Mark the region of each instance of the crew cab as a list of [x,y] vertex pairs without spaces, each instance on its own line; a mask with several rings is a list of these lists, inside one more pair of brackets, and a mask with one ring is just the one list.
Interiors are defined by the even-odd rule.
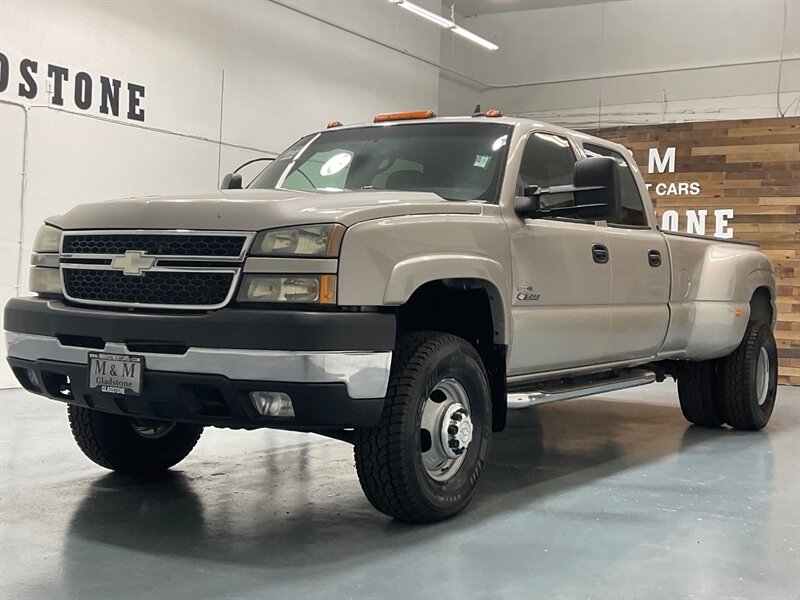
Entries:
[[774,406],[777,383],[775,277],[768,259],[754,244],[660,231],[647,189],[630,151],[617,144],[541,122],[489,113],[441,119],[426,111],[380,115],[370,124],[330,127],[303,137],[276,158],[243,190],[240,175],[227,175],[220,190],[205,194],[127,199],[82,205],[46,220],[35,240],[30,275],[31,297],[10,299],[4,310],[9,362],[21,385],[31,392],[66,403],[74,437],[86,456],[104,467],[141,476],[168,469],[188,455],[206,426],[240,429],[275,428],[318,433],[353,443],[358,478],[369,501],[387,515],[410,522],[435,522],[461,512],[474,494],[492,435],[504,431],[507,410],[677,378],[680,406],[687,420],[702,426],[755,430],[766,426]]

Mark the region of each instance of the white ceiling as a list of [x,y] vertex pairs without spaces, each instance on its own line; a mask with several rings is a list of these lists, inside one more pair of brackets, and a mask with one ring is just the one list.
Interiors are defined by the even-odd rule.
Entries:
[[454,3],[456,12],[464,16],[471,16],[483,14],[530,10],[598,3],[605,0],[443,0],[443,13],[449,13],[450,5]]

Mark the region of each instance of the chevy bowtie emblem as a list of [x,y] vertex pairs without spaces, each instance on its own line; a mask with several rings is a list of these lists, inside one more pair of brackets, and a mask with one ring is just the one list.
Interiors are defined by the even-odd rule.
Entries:
[[139,251],[127,250],[123,256],[118,256],[113,259],[111,265],[112,269],[121,270],[126,275],[137,276],[141,276],[143,272],[152,268],[155,262],[155,258],[146,256],[144,251]]

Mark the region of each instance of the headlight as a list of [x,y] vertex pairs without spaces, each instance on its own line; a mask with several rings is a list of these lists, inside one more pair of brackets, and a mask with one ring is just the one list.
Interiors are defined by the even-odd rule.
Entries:
[[45,224],[38,231],[33,243],[33,254],[31,258],[31,267],[29,275],[29,288],[31,292],[42,294],[61,294],[62,290],[60,273],[58,265],[62,234],[60,229]]
[[59,269],[54,268],[36,267],[30,267],[29,282],[29,288],[31,292],[46,294],[61,294],[62,292],[60,273]]
[[60,249],[62,233],[60,229],[47,225],[43,225],[38,231],[34,240],[33,247],[33,252],[42,253],[58,253]]
[[335,224],[302,226],[263,231],[257,236],[251,252],[255,255],[284,256],[306,256],[333,257],[337,256],[345,228],[341,225]]
[[324,304],[336,304],[336,277],[332,275],[305,275],[289,276],[267,275],[248,275],[244,278],[239,295],[239,301],[272,303],[281,302]]

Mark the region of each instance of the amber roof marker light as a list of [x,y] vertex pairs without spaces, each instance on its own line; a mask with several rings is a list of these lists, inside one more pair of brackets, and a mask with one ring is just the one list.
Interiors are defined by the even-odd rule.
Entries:
[[343,126],[341,122],[336,120],[333,120],[327,123],[327,129],[339,127]]
[[393,113],[382,113],[375,116],[373,120],[374,123],[394,121],[424,119],[434,118],[437,116],[433,111],[428,110],[424,111],[399,112]]

